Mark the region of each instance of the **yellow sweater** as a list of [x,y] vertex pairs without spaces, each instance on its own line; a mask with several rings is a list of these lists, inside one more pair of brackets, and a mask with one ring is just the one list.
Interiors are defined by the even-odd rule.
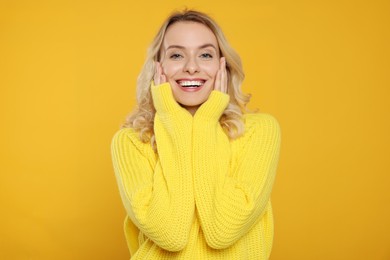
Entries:
[[130,128],[121,129],[113,137],[111,146],[114,169],[123,203],[127,212],[125,223],[125,234],[132,259],[262,259],[269,259],[273,237],[273,220],[270,196],[278,163],[280,144],[280,129],[277,121],[269,114],[244,114],[245,134],[239,138],[230,141],[219,124],[219,119],[230,100],[228,95],[218,91],[212,91],[208,99],[193,116],[175,101],[169,83],[152,86],[152,96],[156,111],[154,129],[158,152],[156,154],[150,144],[141,142],[138,133]]

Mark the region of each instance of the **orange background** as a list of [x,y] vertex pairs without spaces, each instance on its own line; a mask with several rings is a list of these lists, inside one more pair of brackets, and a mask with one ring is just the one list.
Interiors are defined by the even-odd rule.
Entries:
[[390,1],[238,1],[230,3],[226,1],[93,1],[89,0],[73,1],[6,1],[0,1],[0,105],[1,117],[0,140],[0,259],[129,259],[122,228],[125,212],[121,203],[111,163],[110,150],[111,138],[135,103],[135,81],[144,60],[147,47],[164,18],[174,9],[188,6],[207,12],[218,21],[233,46],[241,55],[247,77],[244,83],[244,90],[253,94],[251,106],[272,114],[279,120],[283,135],[280,165],[272,197],[275,216],[275,239],[271,260],[326,260],[333,259],[390,260],[390,191],[389,141]]

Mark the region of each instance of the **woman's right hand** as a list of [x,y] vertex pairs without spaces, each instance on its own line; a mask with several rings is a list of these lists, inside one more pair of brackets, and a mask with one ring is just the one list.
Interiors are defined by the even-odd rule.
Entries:
[[154,80],[154,85],[156,85],[156,86],[164,83],[167,82],[166,79],[166,77],[163,72],[162,67],[160,63],[156,61],[155,64],[155,72],[153,80]]

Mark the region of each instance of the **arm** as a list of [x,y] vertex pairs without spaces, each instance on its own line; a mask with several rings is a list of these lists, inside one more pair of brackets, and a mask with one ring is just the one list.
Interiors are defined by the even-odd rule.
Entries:
[[[218,119],[224,108],[222,98],[227,95],[217,91],[213,91],[209,99],[196,113],[194,119],[194,148],[193,152],[194,160],[194,183],[196,207],[203,231],[207,242],[210,247],[217,249],[227,248],[233,244],[249,231],[265,211],[270,195],[275,176],[278,161],[280,141],[280,130],[277,121],[269,115],[257,115],[257,120],[248,125],[248,128],[244,136],[230,144],[228,138],[219,125]],[[230,147],[240,142],[239,148],[236,145],[237,158],[231,158]],[[236,167],[231,170],[230,159],[236,159]]]
[[194,208],[193,185],[191,171],[191,151],[192,139],[189,138],[192,131],[192,116],[185,111],[173,100],[169,84],[164,84],[159,86],[152,86],[153,99],[157,111],[155,118],[154,127],[158,153],[158,158],[156,158],[153,151],[148,144],[141,143],[136,137],[135,133],[131,136],[128,129],[121,130],[114,137],[112,143],[112,157],[116,175],[122,199],[128,215],[132,221],[141,231],[161,248],[171,251],[179,251],[186,246],[194,214]]

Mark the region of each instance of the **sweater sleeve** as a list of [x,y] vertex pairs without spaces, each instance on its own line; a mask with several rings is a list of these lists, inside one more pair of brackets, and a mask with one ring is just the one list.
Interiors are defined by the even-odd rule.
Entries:
[[[193,221],[195,204],[194,203],[191,156],[191,150],[192,140],[191,136],[192,128],[192,116],[181,108],[173,99],[169,85],[152,86],[153,99],[157,111],[155,117],[154,127],[158,156],[155,155],[149,144],[140,143],[132,129],[122,129],[113,137],[111,149],[114,167],[122,199],[128,215],[134,224],[149,238],[160,247],[169,251],[178,251],[183,249],[188,242],[191,225]],[[133,131],[133,135],[129,135],[129,130]]]
[[[220,92],[213,92],[209,99],[195,114],[193,127],[194,137],[193,141],[194,171],[194,189],[197,212],[205,238],[209,246],[216,249],[223,249],[232,245],[250,230],[265,211],[269,200],[275,176],[279,156],[280,142],[280,129],[278,123],[272,116],[265,114],[257,114],[249,124],[243,137],[231,142],[240,142],[239,150],[233,159],[230,142],[219,123],[218,119],[224,107],[224,94]],[[231,169],[231,160],[235,160],[235,168]]]

